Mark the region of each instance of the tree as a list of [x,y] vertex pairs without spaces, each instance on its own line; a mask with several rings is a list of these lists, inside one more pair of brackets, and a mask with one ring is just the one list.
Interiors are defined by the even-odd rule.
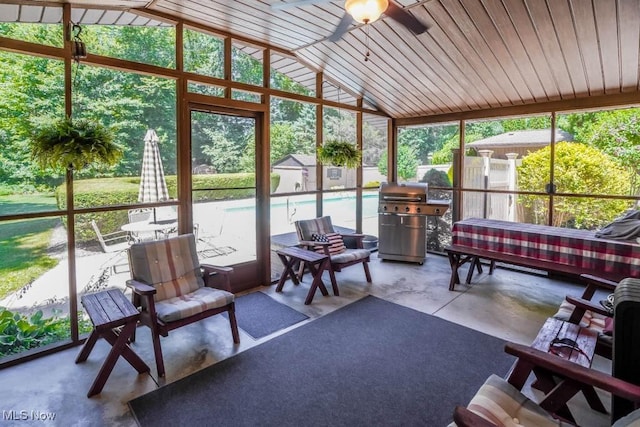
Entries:
[[[555,148],[554,177],[558,192],[576,194],[626,194],[630,185],[630,173],[600,150],[581,143],[569,142],[559,142]],[[627,202],[622,200],[570,197],[555,197],[553,226],[587,229],[593,229],[611,221],[629,207]],[[524,157],[518,171],[519,189],[523,191],[539,191],[549,182],[550,147],[546,147]],[[525,221],[545,224],[549,215],[547,198],[531,195],[519,195],[519,201],[526,210]]]
[[214,167],[216,173],[230,173],[239,172],[241,169],[240,165],[244,147],[227,138],[224,133],[216,130],[205,129],[204,132],[210,139],[212,143],[202,148],[203,153],[209,157],[209,164]]
[[[419,164],[416,156],[416,152],[414,148],[406,145],[400,145],[398,148],[398,176],[404,180],[416,178],[417,168]],[[378,163],[378,169],[382,175],[387,175],[387,153],[385,152],[381,157]]]
[[[443,145],[441,149],[433,153],[432,162],[434,164],[445,164],[453,162],[453,150],[459,148],[459,140],[460,136],[457,132],[456,134],[449,138]],[[466,137],[465,143],[469,143],[484,138],[479,134],[467,134]]]
[[[58,60],[20,55],[0,50],[0,111],[4,112],[0,116],[0,183],[19,186],[24,190],[32,190],[28,184],[57,186],[62,180],[63,175],[49,171],[41,171],[30,159],[30,152],[28,142],[34,129],[47,122],[64,117],[64,96],[63,63]],[[8,25],[17,32],[11,34],[15,37],[29,40],[40,36],[46,39],[53,37],[51,30],[43,35],[34,26]],[[5,24],[1,24],[0,30],[8,28]]]
[[629,109],[606,111],[590,114],[580,122],[581,126],[574,129],[576,138],[582,142],[599,149],[613,158],[629,172],[631,185],[628,193],[609,193],[613,194],[637,194],[640,189],[640,182],[638,173],[640,172],[640,108],[631,108]]
[[414,148],[419,164],[427,164],[430,154],[440,149],[442,142],[450,139],[452,135],[458,132],[458,125],[446,125],[444,126],[430,126],[411,128],[406,128],[401,130],[398,137],[398,144],[410,146]]

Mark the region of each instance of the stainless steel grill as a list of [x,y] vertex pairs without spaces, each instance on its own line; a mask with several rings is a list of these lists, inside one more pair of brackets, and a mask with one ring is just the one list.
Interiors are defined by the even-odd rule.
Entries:
[[378,218],[379,230],[378,255],[379,259],[406,261],[423,263],[426,255],[426,245],[427,235],[426,218],[431,215],[440,216],[446,212],[449,206],[449,202],[440,200],[428,200],[428,185],[423,183],[381,183],[379,198]]

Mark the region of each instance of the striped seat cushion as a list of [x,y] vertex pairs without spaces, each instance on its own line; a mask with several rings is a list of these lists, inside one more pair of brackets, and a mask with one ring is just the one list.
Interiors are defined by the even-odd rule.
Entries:
[[195,238],[193,234],[185,234],[173,238],[161,240],[137,243],[132,245],[129,250],[130,263],[132,278],[155,287],[157,292],[153,298],[157,301],[162,301],[192,292],[204,286],[201,270],[196,251]]
[[[603,333],[605,326],[605,322],[606,316],[601,315],[588,310],[586,310],[580,322],[580,326],[595,330],[599,333]],[[553,317],[564,321],[568,321],[576,307],[565,300],[560,306],[557,312]]]
[[232,293],[222,290],[206,287],[197,289],[193,292],[160,301],[155,304],[158,318],[165,323],[171,322],[200,313],[204,311],[225,306],[234,301],[234,296]]
[[[344,252],[346,248],[344,244],[342,236],[338,233],[333,232],[331,233],[322,234],[318,233],[312,233],[311,237],[311,241],[326,243],[329,243],[329,252],[332,256]],[[324,246],[314,246],[314,251],[321,253],[325,253]]]
[[366,249],[348,249],[338,254],[332,254],[330,257],[332,263],[342,264],[354,261],[368,258],[370,255],[370,251]]
[[640,426],[640,409],[638,409],[619,419],[614,423],[612,427],[636,427]]
[[468,409],[491,422],[499,427],[533,426],[540,427],[569,425],[553,418],[544,410],[533,401],[519,391],[505,380],[496,375],[491,375],[481,387],[468,405]]

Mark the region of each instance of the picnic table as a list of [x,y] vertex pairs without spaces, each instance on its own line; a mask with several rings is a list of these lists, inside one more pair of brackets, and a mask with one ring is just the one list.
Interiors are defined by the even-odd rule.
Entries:
[[459,281],[457,269],[465,263],[470,262],[471,266],[467,279],[467,284],[471,280],[474,269],[481,271],[480,259],[491,260],[491,273],[496,261],[570,275],[591,274],[615,281],[628,277],[640,278],[640,245],[633,241],[625,241],[597,238],[594,231],[583,230],[489,219],[470,218],[454,223],[452,230],[452,244],[445,249],[452,265],[452,274],[450,289]]

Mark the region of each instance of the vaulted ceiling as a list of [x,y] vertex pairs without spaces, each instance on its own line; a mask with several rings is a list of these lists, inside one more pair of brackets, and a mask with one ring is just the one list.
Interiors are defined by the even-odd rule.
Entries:
[[[427,32],[417,35],[387,16],[367,26],[352,23],[347,33],[337,42],[328,40],[344,15],[343,1],[318,0],[294,7],[276,8],[271,6],[293,0],[79,0],[72,3],[82,7],[114,7],[121,10],[144,9],[192,21],[290,51],[303,62],[364,98],[365,102],[396,118],[406,118],[522,105],[541,102],[578,99],[600,95],[633,94],[639,91],[640,0],[394,0],[398,4],[430,28]],[[105,19],[94,12],[87,15],[95,24]],[[0,0],[0,3],[45,4],[53,2],[27,2]],[[0,5],[0,14],[7,16],[8,6]],[[369,61],[363,60],[368,45]]]

